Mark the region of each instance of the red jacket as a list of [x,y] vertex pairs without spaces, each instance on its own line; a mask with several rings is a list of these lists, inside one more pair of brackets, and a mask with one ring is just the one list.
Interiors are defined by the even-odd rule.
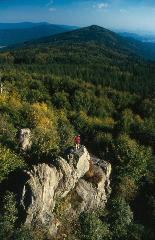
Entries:
[[76,144],[80,144],[81,140],[80,136],[76,136],[75,138],[75,142]]

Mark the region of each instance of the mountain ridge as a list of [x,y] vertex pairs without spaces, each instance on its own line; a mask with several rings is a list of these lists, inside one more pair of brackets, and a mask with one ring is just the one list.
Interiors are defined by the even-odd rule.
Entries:
[[23,42],[28,41],[39,38],[47,36],[49,36],[63,32],[71,30],[77,28],[73,26],[61,25],[52,24],[44,22],[39,23],[23,22],[25,23],[9,24],[0,24],[0,44],[1,46],[5,46],[23,43]]
[[155,34],[152,33],[152,34],[147,33],[143,34],[134,33],[130,32],[125,32],[125,31],[123,32],[118,32],[119,34],[120,35],[124,37],[137,40],[143,42],[148,43],[146,42],[154,43],[155,41]]
[[66,31],[65,33],[60,33],[56,35],[49,36],[34,40],[25,43],[25,46],[28,47],[31,45],[35,46],[38,45],[42,45],[46,44],[56,45],[89,44],[95,44],[103,46],[110,49],[116,50],[119,52],[125,53],[129,55],[137,55],[137,57],[141,57],[146,59],[155,61],[155,44],[151,43],[144,43],[140,41],[130,38],[130,39],[122,36],[112,31],[102,27],[96,25],[92,25],[90,26],[70,31]]
[[29,22],[25,21],[25,22],[9,23],[0,23],[0,30],[11,29],[21,29],[26,28],[24,29],[29,28],[36,26],[45,25],[50,24],[47,22],[35,22],[37,23],[33,22]]
[[5,29],[18,29],[29,28],[42,25],[48,25],[59,26],[73,28],[77,28],[77,26],[73,26],[61,24],[54,24],[47,22],[33,22],[25,21],[25,22],[9,23],[0,23],[0,30]]

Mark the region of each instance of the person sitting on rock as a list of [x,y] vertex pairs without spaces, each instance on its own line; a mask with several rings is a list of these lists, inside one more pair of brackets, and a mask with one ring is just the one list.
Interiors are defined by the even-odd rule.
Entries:
[[81,139],[80,135],[77,135],[75,138],[75,147],[77,151],[80,147]]

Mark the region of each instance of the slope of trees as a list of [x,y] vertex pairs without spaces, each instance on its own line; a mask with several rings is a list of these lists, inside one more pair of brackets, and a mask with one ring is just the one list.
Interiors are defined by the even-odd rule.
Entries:
[[[0,54],[0,66],[3,84],[3,92],[0,96],[0,189],[1,193],[0,232],[1,239],[48,239],[47,231],[40,226],[34,227],[30,230],[22,227],[18,211],[18,197],[10,186],[10,178],[22,169],[27,169],[39,162],[50,162],[58,154],[62,155],[67,146],[72,146],[75,133],[81,133],[83,144],[88,147],[89,151],[110,162],[113,168],[112,183],[112,194],[106,209],[91,213],[85,213],[81,215],[76,226],[76,230],[72,227],[67,239],[85,240],[89,239],[122,240],[126,239],[139,240],[153,240],[155,236],[155,154],[155,83],[154,79],[155,71],[154,64],[145,62],[132,56],[123,55],[114,49],[109,50],[94,44],[78,44],[66,47],[54,46],[44,46],[14,50]],[[30,128],[33,134],[33,144],[31,150],[25,155],[21,154],[18,138],[20,128]],[[56,239],[62,239],[61,235]]]

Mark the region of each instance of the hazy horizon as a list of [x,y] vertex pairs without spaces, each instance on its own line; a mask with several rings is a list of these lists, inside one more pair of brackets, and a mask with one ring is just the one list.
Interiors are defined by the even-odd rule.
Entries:
[[[153,32],[154,31],[149,31],[145,30],[147,31],[136,30],[132,30],[117,28],[110,28],[109,26],[109,28],[102,25],[96,24],[95,24],[80,26],[68,24],[66,25],[67,24],[53,23],[42,21],[22,21],[20,22],[0,22],[0,24],[19,24],[30,23],[34,24],[32,23],[37,24],[50,24],[63,26],[64,24],[64,26],[73,27],[77,28],[88,27],[92,25],[96,25],[101,27],[106,28],[112,31],[119,32],[123,32],[134,33],[139,35],[143,35],[145,34],[147,35],[152,34],[153,36],[155,35],[155,31]],[[7,28],[2,28],[5,29]]]
[[5,23],[28,22],[48,22],[54,24],[59,24],[75,26],[83,27],[95,24],[106,28],[111,29],[134,32],[155,32],[155,25],[151,23],[155,22],[155,1],[151,0],[112,0],[99,1],[97,0],[78,0],[80,1],[70,0],[67,1],[63,0],[32,0],[34,1],[26,0],[21,1],[19,0],[0,0],[0,22]]

